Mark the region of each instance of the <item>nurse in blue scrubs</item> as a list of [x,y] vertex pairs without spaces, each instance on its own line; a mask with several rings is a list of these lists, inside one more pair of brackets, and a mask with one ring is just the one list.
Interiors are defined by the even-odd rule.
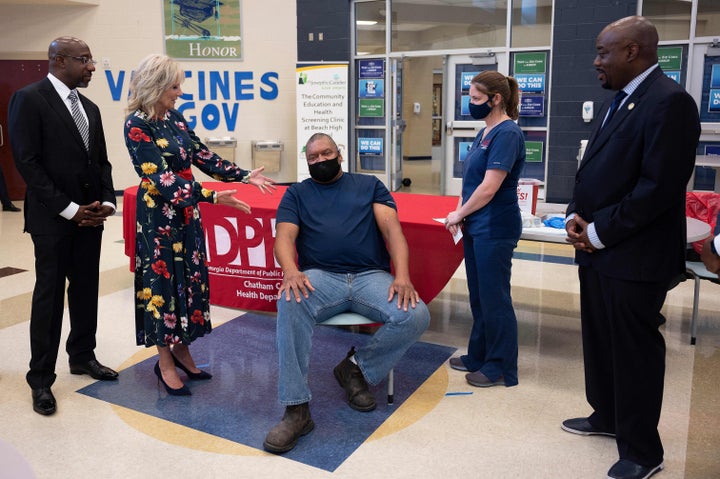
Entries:
[[517,322],[511,299],[511,265],[513,253],[523,228],[517,195],[518,180],[525,162],[524,135],[514,120],[518,117],[519,90],[516,80],[495,71],[483,71],[471,80],[469,109],[473,119],[485,121],[486,125],[478,134],[466,156],[463,167],[462,193],[456,210],[449,213],[446,219],[446,227],[453,235],[459,227],[463,229],[465,263],[473,325],[469,340],[467,354],[449,359],[452,369],[467,371],[466,378],[469,384],[479,387],[488,387],[498,385],[513,386],[518,384],[517,360],[518,350]]

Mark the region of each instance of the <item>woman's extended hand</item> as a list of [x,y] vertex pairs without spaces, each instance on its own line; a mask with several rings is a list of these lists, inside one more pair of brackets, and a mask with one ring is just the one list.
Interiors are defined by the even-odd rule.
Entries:
[[238,191],[234,190],[224,190],[222,191],[217,191],[216,194],[217,204],[220,204],[232,207],[240,210],[246,213],[251,213],[251,207],[246,203],[232,196]]
[[264,169],[264,165],[263,167],[258,168],[251,171],[248,183],[256,186],[260,189],[263,194],[267,191],[276,190],[275,181],[261,174]]

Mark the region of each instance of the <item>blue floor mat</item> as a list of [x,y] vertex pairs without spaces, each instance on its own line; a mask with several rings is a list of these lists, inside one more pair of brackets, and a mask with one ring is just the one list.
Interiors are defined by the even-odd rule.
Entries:
[[[158,383],[153,368],[157,355],[123,370],[118,381],[98,381],[77,391],[82,394],[261,450],[266,433],[282,418],[284,409],[277,401],[277,356],[275,342],[275,316],[247,313],[216,328],[213,333],[193,343],[192,351],[195,362],[214,376],[210,381],[187,381],[193,396],[170,397]],[[455,348],[420,342],[411,347],[395,368],[395,404],[389,407],[386,400],[386,381],[372,388],[379,406],[372,412],[361,413],[350,408],[332,373],[334,366],[343,359],[351,345],[359,346],[369,339],[369,335],[350,332],[339,328],[318,326],[314,333],[309,380],[313,398],[309,405],[316,428],[300,440],[295,448],[282,457],[332,472],[348,457],[452,355]],[[187,379],[180,370],[181,379]]]

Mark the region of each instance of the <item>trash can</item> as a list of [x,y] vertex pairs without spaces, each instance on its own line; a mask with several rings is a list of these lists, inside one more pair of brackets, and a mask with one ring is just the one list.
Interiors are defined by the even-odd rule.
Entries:
[[518,182],[517,192],[518,196],[518,201],[521,211],[535,215],[539,189],[539,186],[544,183],[540,180],[532,178],[520,178]]
[[235,152],[237,144],[237,140],[233,137],[220,137],[218,138],[205,138],[205,144],[210,150],[225,160],[233,162],[235,161]]
[[283,143],[278,140],[252,140],[252,153],[253,169],[265,166],[264,173],[272,173],[279,172],[281,156],[283,149]]

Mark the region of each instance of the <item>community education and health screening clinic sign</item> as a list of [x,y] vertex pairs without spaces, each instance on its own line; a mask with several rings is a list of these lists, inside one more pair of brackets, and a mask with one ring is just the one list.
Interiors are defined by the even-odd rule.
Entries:
[[[309,173],[305,153],[305,145],[310,136],[319,132],[326,133],[332,137],[343,155],[347,155],[348,133],[348,63],[299,63],[296,68],[297,134],[297,182],[309,178]],[[343,161],[341,165],[346,172],[348,161]]]

